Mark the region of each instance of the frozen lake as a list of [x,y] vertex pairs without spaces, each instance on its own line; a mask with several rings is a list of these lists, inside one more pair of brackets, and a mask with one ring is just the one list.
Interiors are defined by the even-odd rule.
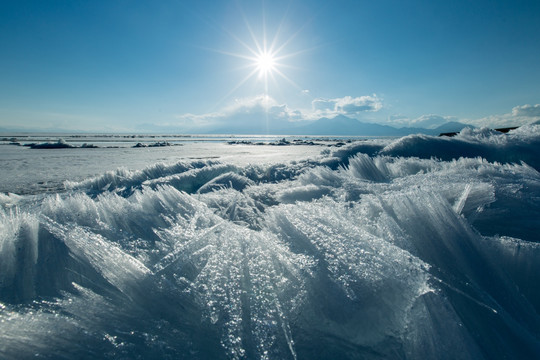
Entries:
[[[370,139],[334,146],[338,142],[304,138],[316,145],[253,145],[280,139],[233,139],[254,142],[228,144],[229,139],[178,140],[174,146],[132,148],[140,139],[115,138],[98,141],[64,139],[68,144],[99,143],[100,148],[35,149],[17,145],[0,144],[0,359],[42,358],[51,359],[148,359],[528,359],[540,358],[540,172],[540,126],[528,126],[503,134],[485,129],[467,130],[452,138],[413,135],[397,139]],[[147,138],[144,143],[151,144],[168,139]],[[58,139],[35,138],[37,144]]]
[[[292,161],[319,155],[321,151],[330,145],[334,145],[338,141],[323,139],[315,142],[320,145],[268,146],[241,144],[228,144],[229,141],[273,144],[284,138],[275,136],[182,136],[170,136],[164,135],[142,136],[116,135],[118,136],[57,134],[51,135],[5,134],[0,136],[0,166],[3,170],[0,179],[0,192],[10,192],[22,194],[61,190],[65,181],[78,181],[120,168],[132,170],[140,170],[152,164],[159,163],[172,164],[179,161],[202,160],[219,160],[239,165],[272,163]],[[76,148],[45,149],[32,149],[27,146],[9,145],[15,141],[22,145],[36,143],[56,143],[60,138]],[[133,148],[137,143],[151,145],[160,142],[166,142],[172,146],[143,147]],[[80,148],[84,144],[92,144],[99,148]]]

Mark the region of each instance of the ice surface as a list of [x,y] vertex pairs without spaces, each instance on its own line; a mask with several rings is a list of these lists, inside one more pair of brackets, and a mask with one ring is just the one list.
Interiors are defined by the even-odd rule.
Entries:
[[[265,147],[234,145],[234,151],[252,151],[249,162],[231,161],[225,156],[157,161],[144,168],[124,168],[66,183],[63,191],[30,195],[0,194],[0,359],[42,358],[335,359],[531,359],[540,357],[539,225],[540,211],[540,175],[537,161],[540,127],[534,126],[504,134],[483,130],[467,130],[453,139],[411,135],[402,139],[362,141],[337,149],[331,147],[292,162],[274,152],[272,161],[261,161]],[[223,146],[215,144],[216,153],[223,152]]]
[[[156,171],[160,164],[172,165],[178,162],[188,163],[200,161],[214,161],[221,160],[225,162],[244,166],[251,163],[280,163],[317,155],[327,146],[287,146],[229,145],[223,142],[187,142],[182,146],[143,148],[134,148],[125,145],[120,147],[45,149],[31,149],[27,147],[2,144],[0,140],[0,167],[2,171],[0,178],[0,192],[8,192],[20,194],[33,194],[45,192],[57,192],[65,189],[65,182],[72,183],[89,181],[93,178],[107,178],[106,173],[113,173],[124,171]],[[38,141],[46,140],[37,137]]]
[[539,170],[540,166],[540,140],[538,136],[540,125],[527,125],[511,131],[507,134],[484,128],[480,129],[466,128],[455,137],[435,137],[424,135],[408,135],[388,145],[379,153],[394,156],[414,156],[422,158],[429,158],[434,157],[444,160],[456,159],[460,157],[481,157],[491,161],[517,163],[522,161]]

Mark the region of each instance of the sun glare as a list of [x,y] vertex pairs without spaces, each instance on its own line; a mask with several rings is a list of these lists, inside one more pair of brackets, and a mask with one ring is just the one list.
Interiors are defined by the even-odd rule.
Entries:
[[218,51],[224,54],[240,58],[246,61],[240,68],[246,68],[251,71],[233,87],[230,92],[222,98],[225,99],[250,80],[255,77],[264,87],[264,94],[268,95],[269,91],[272,84],[278,92],[279,90],[279,79],[284,80],[295,87],[301,89],[299,86],[284,73],[283,69],[295,69],[295,67],[283,62],[285,60],[308,51],[309,49],[292,52],[289,50],[293,41],[302,29],[301,26],[297,32],[288,35],[284,34],[282,27],[285,21],[283,19],[271,38],[269,38],[264,17],[262,23],[262,33],[255,33],[252,28],[246,17],[242,16],[250,37],[246,40],[228,31],[225,31],[242,46],[247,51],[243,53],[223,51]]
[[259,72],[259,76],[265,76],[274,71],[276,66],[276,62],[275,58],[273,54],[269,52],[263,51],[256,57],[255,64]]

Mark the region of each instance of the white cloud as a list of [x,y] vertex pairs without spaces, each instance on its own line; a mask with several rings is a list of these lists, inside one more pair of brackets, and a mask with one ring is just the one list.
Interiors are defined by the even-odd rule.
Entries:
[[[178,115],[174,124],[165,124],[169,126],[180,126],[186,130],[207,129],[229,125],[241,125],[264,119],[284,124],[288,123],[311,120],[316,120],[322,117],[332,118],[339,115],[343,115],[353,118],[361,118],[362,114],[378,112],[383,106],[382,101],[376,94],[366,96],[354,97],[348,96],[330,99],[318,98],[313,100],[311,109],[292,109],[286,104],[279,103],[273,98],[267,95],[261,95],[237,99],[231,104],[218,111],[201,115],[189,114]],[[455,117],[435,114],[428,114],[412,119],[405,115],[399,114],[390,115],[383,123],[397,127],[413,127],[434,128],[450,121],[457,121],[479,127],[496,128],[525,125],[540,120],[540,104],[534,105],[515,106],[509,114],[493,115],[478,119],[459,119]]]
[[457,121],[457,118],[450,116],[444,116],[433,114],[429,114],[427,115],[423,115],[418,118],[414,119],[409,122],[409,127],[435,128],[448,122]]
[[390,125],[400,127],[415,127],[432,129],[437,127],[448,122],[454,121],[458,121],[457,117],[449,116],[443,116],[435,114],[426,114],[414,119],[412,119],[403,115],[393,115],[389,116],[388,121]]
[[492,115],[479,119],[469,120],[466,122],[476,126],[481,127],[498,128],[519,126],[529,124],[540,120],[540,103],[535,105],[527,105],[517,106],[513,108],[511,113],[499,115]]
[[525,104],[527,105],[517,106],[512,109],[512,115],[516,117],[540,117],[540,104],[532,105]]
[[354,114],[362,112],[371,111],[379,111],[382,107],[382,102],[375,94],[372,96],[365,96],[357,97],[353,98],[349,96],[344,97],[340,99],[336,99],[336,110],[343,112],[346,114]]
[[[341,98],[329,99],[325,99],[319,98],[312,101],[312,109],[290,109],[287,104],[280,104],[273,98],[267,95],[257,95],[257,96],[235,99],[233,103],[215,112],[200,115],[188,114],[176,115],[176,125],[184,127],[188,129],[203,128],[208,128],[225,124],[236,124],[255,119],[259,117],[270,117],[275,120],[291,122],[314,120],[324,117],[334,117],[338,115],[344,115],[352,117],[356,117],[361,113],[377,111],[382,108],[382,101],[376,95],[356,97],[346,96]],[[310,93],[306,89],[305,94]]]
[[246,113],[263,111],[271,109],[274,107],[279,105],[273,98],[267,95],[261,95],[263,94],[251,97],[235,99],[233,104],[224,108],[223,111],[224,114],[239,113]]
[[331,100],[321,99],[320,98],[313,100],[312,103],[313,110],[318,111],[335,111],[336,104],[335,100]]
[[285,120],[291,120],[300,118],[302,113],[298,110],[292,110],[285,104],[280,104],[273,98],[267,95],[257,95],[259,96],[237,99],[235,100],[234,104],[223,109],[221,117],[229,119],[233,118],[238,115],[243,114],[247,115],[251,114],[253,115],[266,114]]
[[334,117],[338,115],[343,115],[351,117],[357,117],[359,114],[367,112],[376,112],[382,108],[382,100],[375,94],[371,95],[356,97],[346,96],[341,98],[329,99],[318,98],[312,101],[312,106],[313,112],[312,117]]
[[233,103],[216,112],[198,115],[192,114],[184,114],[175,116],[177,126],[182,126],[188,129],[201,128],[208,128],[216,126],[239,124],[248,121],[252,121],[262,117],[273,117],[271,118],[287,121],[293,121],[304,120],[304,114],[299,110],[290,110],[286,104],[280,104],[274,99],[267,95],[256,95],[258,96],[235,99]]
[[393,114],[388,117],[388,122],[391,124],[396,124],[396,123],[401,125],[406,124],[408,124],[410,120],[408,116],[399,114]]
[[470,124],[479,127],[498,128],[519,126],[532,123],[536,121],[540,121],[540,104],[528,105],[517,106],[512,109],[511,113],[490,115],[482,118],[474,119],[461,119],[451,116],[444,116],[433,114],[423,115],[415,119],[411,119],[403,115],[392,115],[388,117],[388,123],[393,126],[401,127],[403,126],[412,127],[435,128],[447,122],[456,121],[466,124]]

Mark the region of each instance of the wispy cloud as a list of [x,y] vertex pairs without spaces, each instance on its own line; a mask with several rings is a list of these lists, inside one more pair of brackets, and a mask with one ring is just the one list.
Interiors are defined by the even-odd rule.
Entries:
[[525,118],[529,117],[536,118],[540,117],[540,104],[532,105],[525,104],[527,105],[517,106],[512,109],[512,115],[515,117],[525,117]]
[[314,117],[334,117],[338,115],[343,115],[352,117],[356,117],[361,114],[367,112],[374,112],[378,111],[383,107],[381,99],[376,94],[357,97],[346,96],[341,98],[328,99],[318,98],[312,101],[312,109],[313,111],[311,115]]
[[[262,117],[269,117],[276,120],[292,122],[316,120],[322,117],[327,117],[332,118],[338,115],[343,115],[351,117],[357,117],[361,114],[367,112],[375,112],[382,108],[382,100],[375,95],[355,97],[347,96],[341,98],[327,99],[318,98],[312,101],[312,109],[292,109],[286,104],[280,104],[273,98],[267,95],[260,94],[256,96],[236,99],[230,104],[218,111],[210,113],[197,115],[193,114],[183,114],[175,116],[176,121],[176,125],[185,127],[190,129],[195,128],[207,128],[227,124],[233,124],[245,121],[247,117],[256,118],[257,116]],[[310,93],[306,89],[306,94]]]
[[290,110],[286,104],[280,104],[274,99],[267,95],[258,95],[253,97],[240,98],[233,100],[235,101],[216,112],[198,115],[192,114],[183,114],[175,116],[177,126],[182,126],[189,129],[198,128],[209,128],[213,126],[217,126],[237,124],[250,119],[255,120],[259,117],[267,117],[278,118],[285,121],[303,120],[303,116],[302,112],[298,110]]
[[[383,108],[383,101],[376,94],[356,97],[349,96],[329,99],[317,98],[312,101],[310,109],[294,109],[283,103],[280,103],[270,96],[261,94],[256,96],[236,99],[230,104],[215,112],[197,115],[193,114],[187,114],[177,115],[174,122],[165,125],[181,127],[186,130],[201,130],[227,126],[238,126],[264,120],[284,125],[288,123],[317,120],[323,117],[332,118],[339,115],[343,115],[362,120],[367,113],[375,114]],[[448,122],[457,121],[479,127],[487,127],[494,128],[512,126],[519,126],[540,120],[540,104],[534,105],[523,105],[514,107],[510,113],[497,115],[497,114],[478,119],[462,119],[452,116],[433,114],[427,114],[413,118],[399,114],[390,115],[384,119],[380,119],[379,123],[386,124],[396,127],[406,127],[435,128]],[[376,122],[376,118],[369,121]]]
[[515,106],[510,113],[489,115],[481,118],[460,118],[453,116],[448,116],[433,114],[428,114],[412,119],[405,115],[398,114],[390,115],[387,119],[387,124],[398,127],[408,127],[435,128],[445,123],[454,121],[472,125],[479,127],[498,128],[526,125],[540,120],[540,104],[532,105],[527,104],[525,105]]
[[445,116],[434,114],[427,114],[421,116],[417,118],[411,119],[409,117],[402,115],[393,115],[389,116],[388,121],[392,126],[401,127],[413,127],[426,128],[430,129],[435,128],[445,123],[453,121],[458,121],[458,117],[449,116]]
[[493,128],[519,126],[529,124],[540,120],[540,104],[533,105],[525,104],[527,105],[515,106],[510,113],[499,115],[492,115],[478,119],[468,120],[466,122],[476,126],[481,126]]

